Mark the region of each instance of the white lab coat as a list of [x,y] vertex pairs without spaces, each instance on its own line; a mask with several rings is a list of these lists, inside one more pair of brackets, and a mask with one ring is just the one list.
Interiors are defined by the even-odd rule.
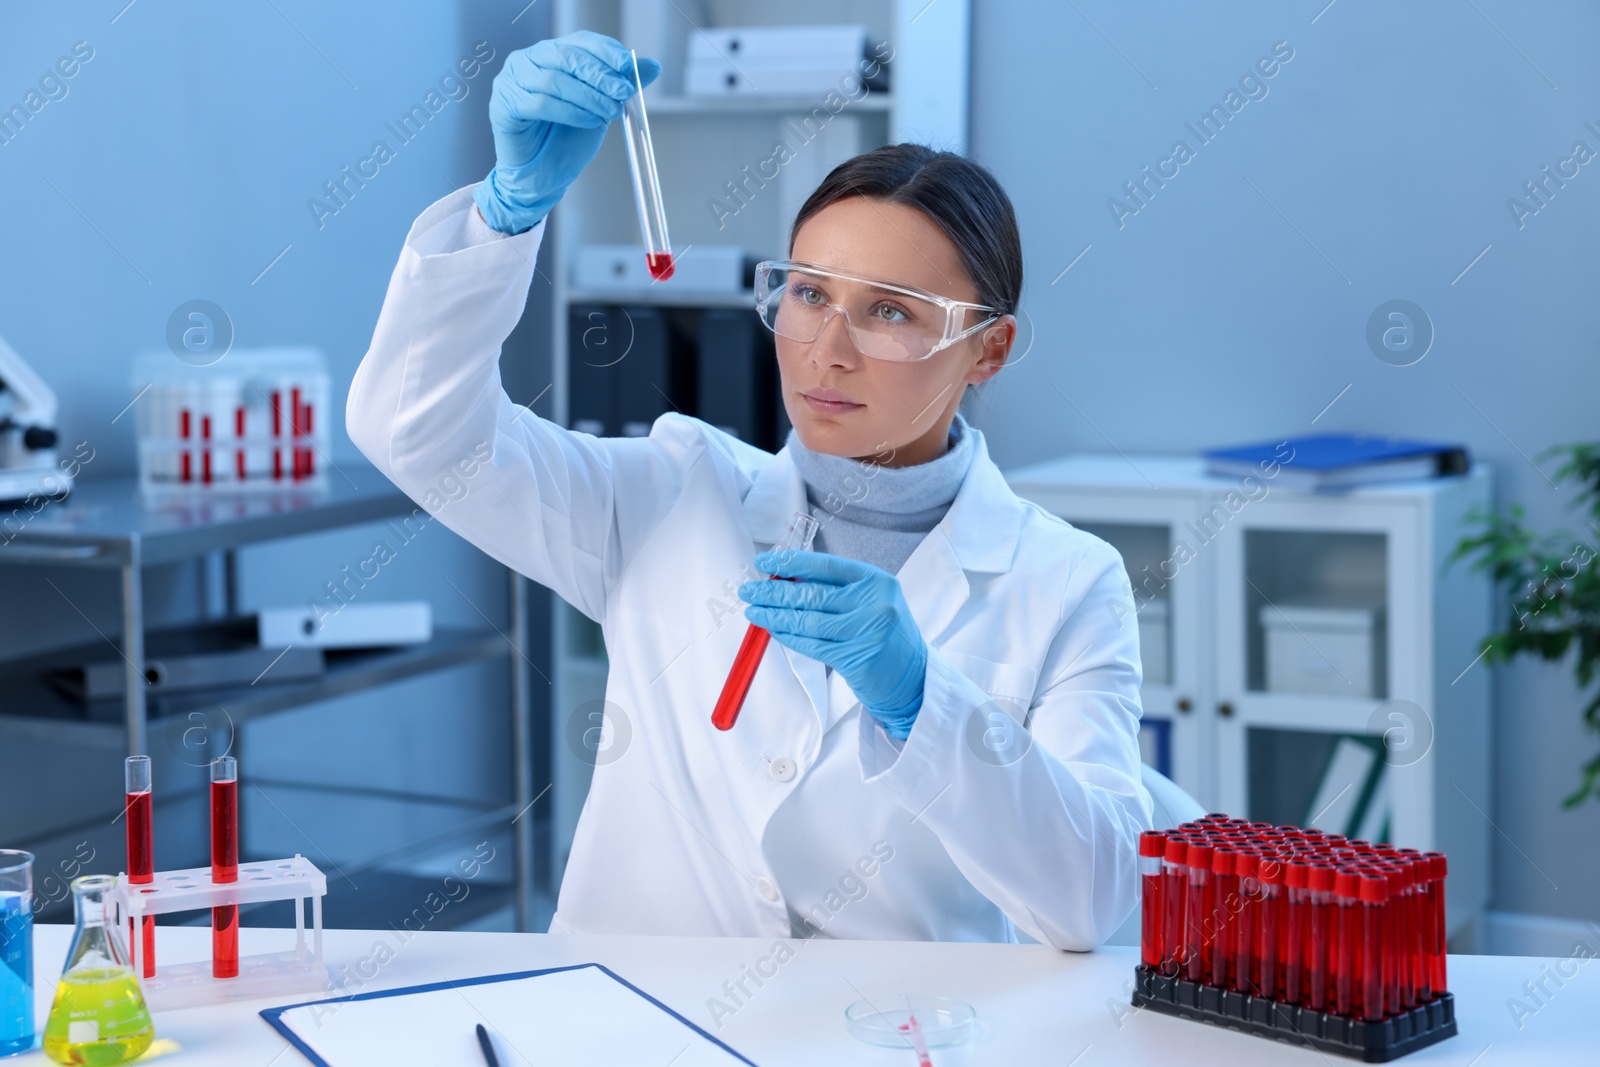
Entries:
[[[465,237],[470,188],[435,202],[415,222],[393,273],[371,345],[351,384],[346,423],[352,440],[396,484],[482,551],[551,589],[602,626],[610,663],[606,692],[613,760],[597,765],[561,887],[553,931],[790,937],[796,915],[823,937],[1016,941],[1016,929],[1061,949],[1092,949],[1121,924],[1137,900],[1136,839],[1153,810],[1139,777],[1140,663],[1130,584],[1115,550],[1011,492],[979,437],[971,469],[947,514],[897,573],[929,651],[924,700],[909,739],[894,743],[825,665],[771,642],[735,729],[718,732],[709,715],[747,627],[735,589],[807,501],[787,449],[772,455],[690,416],[662,414],[645,438],[600,438],[563,428],[511,403],[500,385],[499,348],[522,315],[544,227],[474,246]],[[1006,744],[1000,713],[1026,722],[1028,733]],[[558,740],[575,708],[554,708]]]

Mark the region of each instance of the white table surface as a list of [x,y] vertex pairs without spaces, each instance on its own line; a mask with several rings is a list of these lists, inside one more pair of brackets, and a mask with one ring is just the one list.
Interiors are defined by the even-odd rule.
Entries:
[[[854,1064],[915,1067],[913,1054],[859,1044],[845,1029],[843,1009],[863,996],[910,991],[954,995],[976,1006],[979,1030],[967,1044],[933,1052],[935,1067],[1169,1065],[1315,1064],[1330,1067],[1357,1061],[1127,1007],[1137,950],[1120,947],[1076,955],[1034,945],[837,941],[790,942],[796,953],[734,1015],[715,1025],[707,1000],[774,948],[768,940],[490,933],[421,932],[399,947],[395,931],[336,930],[325,933],[326,962],[350,967],[385,941],[395,954],[359,991],[578,963],[601,962],[764,1067]],[[1457,1007],[1460,1035],[1399,1061],[1494,1067],[1507,1064],[1600,1064],[1600,963],[1519,957],[1451,956],[1448,969]],[[265,1007],[317,998],[293,996],[157,1013],[157,1033],[180,1047],[153,1062],[251,1067],[299,1067],[305,1060],[256,1013]],[[35,936],[37,1020],[41,1033],[72,928],[41,924]],[[157,959],[178,962],[205,959],[210,951],[208,928],[159,927]],[[292,931],[242,929],[242,954],[286,948]],[[9,1067],[50,1063],[37,1051],[2,1061]],[[1513,996],[1537,1011],[1516,1021],[1507,1002]],[[1543,981],[1550,995],[1531,1000],[1523,983]]]

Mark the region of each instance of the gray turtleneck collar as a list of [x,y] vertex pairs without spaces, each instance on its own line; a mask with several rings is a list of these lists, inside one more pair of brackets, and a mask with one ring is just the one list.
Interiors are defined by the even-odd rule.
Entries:
[[805,485],[808,503],[822,525],[813,549],[868,562],[895,574],[923,538],[942,520],[964,481],[976,453],[976,431],[958,411],[952,422],[947,451],[929,462],[905,467],[884,467],[849,458],[814,452],[805,446],[792,428],[785,444]]

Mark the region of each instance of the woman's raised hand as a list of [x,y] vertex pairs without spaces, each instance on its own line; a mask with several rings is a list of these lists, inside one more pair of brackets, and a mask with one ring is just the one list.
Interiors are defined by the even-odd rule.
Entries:
[[[505,234],[523,233],[543,219],[598,152],[609,124],[622,115],[623,103],[636,92],[632,57],[628,49],[615,39],[590,31],[580,31],[512,52],[494,80],[489,109],[496,152],[496,165],[475,191],[475,200],[487,224]],[[639,57],[639,82],[647,86],[659,76],[661,67],[655,59]]]

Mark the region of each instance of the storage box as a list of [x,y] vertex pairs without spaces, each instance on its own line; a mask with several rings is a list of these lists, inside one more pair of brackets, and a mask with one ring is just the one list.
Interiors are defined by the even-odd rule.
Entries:
[[1315,605],[1262,604],[1259,614],[1265,654],[1265,688],[1271,692],[1310,694],[1363,698],[1377,697],[1384,686],[1384,616],[1381,608],[1337,607]]
[[867,59],[871,47],[865,25],[813,25],[710,28],[696,31],[689,37],[683,91],[686,96],[730,96],[823,95],[834,91],[856,99],[865,87],[878,92],[888,88],[887,65],[879,59]]
[[1153,599],[1140,603],[1137,613],[1141,659],[1143,667],[1143,683],[1149,685],[1171,685],[1169,653],[1169,601],[1165,599]]

